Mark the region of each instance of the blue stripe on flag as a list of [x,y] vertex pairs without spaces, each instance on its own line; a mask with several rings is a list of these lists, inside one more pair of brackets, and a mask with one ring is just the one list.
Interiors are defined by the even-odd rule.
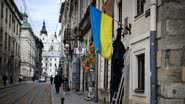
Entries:
[[96,51],[101,54],[101,47],[100,38],[100,34],[101,20],[101,13],[102,15],[101,11],[92,6],[90,6],[91,21],[92,31],[93,35],[94,45]]

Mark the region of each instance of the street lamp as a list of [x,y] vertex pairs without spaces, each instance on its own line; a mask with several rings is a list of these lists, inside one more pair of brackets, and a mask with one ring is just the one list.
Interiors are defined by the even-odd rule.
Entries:
[[65,45],[65,48],[69,49],[67,48],[69,48],[69,44],[67,42]]
[[67,53],[67,63],[68,61],[67,68],[67,79],[70,79],[68,78],[69,76],[69,58],[68,54],[69,56],[70,44],[66,43],[65,46],[65,47],[67,50],[66,55]]

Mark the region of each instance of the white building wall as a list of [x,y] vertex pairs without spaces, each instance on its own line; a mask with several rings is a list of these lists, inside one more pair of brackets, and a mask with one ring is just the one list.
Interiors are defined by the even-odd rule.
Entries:
[[[122,21],[123,27],[124,29],[125,21],[124,23],[125,18],[128,18],[128,24],[130,23],[132,27],[131,28],[131,32],[130,36],[128,33],[124,38],[122,38],[123,45],[124,43],[125,48],[129,47],[130,61],[130,68],[128,69],[130,74],[129,75],[129,104],[148,104],[150,100],[150,56],[150,41],[149,37],[150,33],[149,34],[150,28],[150,15],[149,17],[145,17],[145,12],[148,8],[149,10],[150,2],[149,0],[146,0],[144,8],[144,13],[137,17],[135,17],[136,15],[136,0],[122,0]],[[145,85],[144,93],[137,93],[134,91],[138,86],[138,70],[137,55],[141,54],[144,53],[145,53]],[[117,21],[118,19],[118,2],[115,2],[114,7],[114,17]],[[116,21],[115,23],[114,21],[114,34],[117,34],[116,30],[118,26]],[[117,1],[119,0],[115,0]]]
[[27,78],[33,77],[35,68],[35,56],[36,58],[35,53],[36,52],[35,49],[36,49],[35,42],[33,35],[29,30],[30,29],[22,29],[21,32],[21,45],[20,49],[21,55],[21,67],[20,74],[25,77],[29,77]]
[[[56,75],[59,67],[60,52],[61,48],[60,46],[61,44],[61,36],[58,36],[57,34],[57,38],[53,35],[55,34],[44,35],[46,34],[42,34],[41,33],[40,38],[43,42],[44,46],[42,55],[43,59],[42,61],[43,65],[42,64],[43,72],[46,72],[48,77]],[[53,47],[53,50],[51,50],[51,47]],[[47,63],[47,67],[46,65]]]

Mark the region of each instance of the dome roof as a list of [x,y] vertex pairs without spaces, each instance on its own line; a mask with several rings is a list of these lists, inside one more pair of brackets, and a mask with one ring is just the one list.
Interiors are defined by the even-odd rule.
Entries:
[[31,24],[27,21],[23,21],[22,27],[25,28],[32,28]]

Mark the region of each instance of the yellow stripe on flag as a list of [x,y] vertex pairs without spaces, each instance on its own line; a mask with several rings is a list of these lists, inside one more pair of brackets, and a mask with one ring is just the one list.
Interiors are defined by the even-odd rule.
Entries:
[[101,48],[101,55],[105,58],[109,60],[111,58],[112,54],[112,17],[111,17],[104,13],[102,13],[101,22],[101,27],[100,32],[101,30],[100,34]]

